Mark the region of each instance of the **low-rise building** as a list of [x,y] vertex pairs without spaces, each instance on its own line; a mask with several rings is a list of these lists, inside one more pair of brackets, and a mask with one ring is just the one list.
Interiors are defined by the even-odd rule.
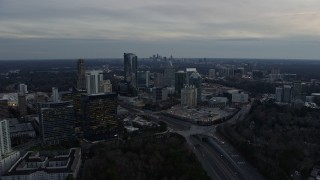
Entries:
[[[18,179],[29,180],[38,180],[42,179],[59,180],[64,180],[70,175],[76,178],[81,164],[81,148],[73,148],[65,152],[59,152],[47,154],[40,152],[34,152],[30,151],[26,153],[23,157],[19,158],[11,168],[2,176],[2,180],[14,180]],[[52,154],[56,154],[53,157]]]
[[242,93],[236,93],[232,94],[232,103],[248,103],[248,94]]
[[209,107],[223,108],[226,107],[228,100],[226,97],[213,97],[209,100],[208,104],[209,102]]
[[10,134],[11,138],[18,137],[29,137],[34,138],[36,137],[36,133],[31,123],[32,122],[20,123],[17,119],[13,118],[12,119],[8,119],[9,121],[10,130]]

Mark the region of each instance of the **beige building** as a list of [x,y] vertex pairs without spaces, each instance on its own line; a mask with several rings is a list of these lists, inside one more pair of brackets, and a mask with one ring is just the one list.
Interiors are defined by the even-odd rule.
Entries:
[[112,91],[112,85],[110,81],[111,80],[102,80],[104,81],[100,81],[99,88],[100,93],[111,93]]
[[186,106],[192,107],[197,106],[197,88],[196,88],[193,86],[186,86],[182,89],[181,90],[181,105]]

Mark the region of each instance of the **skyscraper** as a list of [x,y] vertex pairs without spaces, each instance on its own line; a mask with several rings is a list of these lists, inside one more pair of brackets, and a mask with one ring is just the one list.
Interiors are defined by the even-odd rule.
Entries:
[[19,84],[19,93],[26,94],[28,93],[27,86],[26,84]]
[[283,102],[288,103],[292,102],[291,101],[292,95],[292,87],[289,85],[284,85],[283,88]]
[[163,87],[164,83],[164,78],[162,73],[154,73],[154,86],[157,87]]
[[186,76],[186,72],[182,71],[179,71],[175,73],[175,90],[176,94],[180,95],[181,91],[181,90],[187,82],[186,79],[187,79]]
[[18,106],[19,112],[21,117],[23,117],[27,115],[27,106],[26,95],[21,93],[19,93],[18,96]]
[[8,100],[6,99],[0,99],[0,118],[5,118],[9,117],[9,113]]
[[174,87],[175,85],[175,69],[172,67],[166,67],[164,70],[164,85],[170,87]]
[[276,98],[276,102],[282,102],[283,100],[283,88],[281,87],[276,87],[276,93],[275,91]]
[[75,116],[73,106],[70,101],[68,102],[55,102],[40,104],[39,116],[40,130],[41,140],[42,138],[43,143],[48,144],[59,144],[62,140],[66,140],[66,141],[70,140],[74,138],[75,130],[74,132]]
[[197,90],[194,86],[190,86],[186,85],[182,90],[181,88],[181,105],[186,106],[192,107],[197,106]]
[[85,63],[83,59],[79,59],[77,63],[77,88],[82,90],[86,89],[85,70],[86,72],[85,67]]
[[2,157],[2,155],[9,154],[7,153],[11,152],[11,142],[9,128],[9,122],[6,120],[1,120],[0,123],[0,160]]
[[85,76],[86,80],[87,93],[90,94],[95,94],[99,93],[99,86],[101,81],[103,81],[103,72],[98,70],[93,70],[95,71],[87,71]]
[[82,97],[81,101],[83,114],[84,116],[83,120],[82,129],[84,133],[84,138],[95,141],[96,140],[102,140],[106,138],[111,137],[118,133],[119,126],[116,118],[117,112],[117,94],[113,93],[106,94],[102,93],[100,94],[86,95]]
[[59,95],[58,88],[54,87],[52,87],[52,101],[55,102],[59,102],[59,98],[60,100]]
[[137,71],[137,87],[141,89],[145,89],[145,88],[149,87],[150,75],[150,71]]
[[201,101],[201,95],[202,89],[201,85],[202,83],[202,79],[201,75],[197,72],[192,72],[192,74],[188,77],[189,79],[189,86],[195,86],[193,87],[197,88],[197,102],[200,103]]
[[135,88],[137,87],[137,59],[138,59],[136,55],[131,53],[124,53],[124,65],[125,81],[129,83]]

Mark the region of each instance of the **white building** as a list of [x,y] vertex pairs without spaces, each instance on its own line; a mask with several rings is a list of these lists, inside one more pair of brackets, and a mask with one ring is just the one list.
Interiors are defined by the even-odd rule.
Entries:
[[86,81],[87,93],[90,94],[95,94],[99,93],[99,85],[102,80],[103,82],[103,72],[98,70],[93,70],[95,71],[87,71],[85,75]]
[[9,128],[9,122],[6,120],[1,120],[0,123],[0,156],[5,155],[6,155],[6,154],[11,152],[11,142]]
[[20,157],[20,153],[16,151],[12,151],[11,147],[11,143],[9,127],[9,122],[6,120],[1,120],[0,123],[0,174],[1,172],[0,176],[11,167],[14,162]]
[[25,180],[42,180],[46,179],[55,180],[65,180],[69,174],[74,178],[76,178],[81,164],[81,148],[73,148],[68,151],[64,153],[58,153],[53,157],[48,156],[39,152],[34,152],[30,151],[26,153],[23,157],[16,161],[14,165],[2,176],[2,180],[18,180],[16,179]]
[[196,88],[193,86],[186,86],[182,89],[181,90],[181,105],[186,106],[192,107],[197,106],[197,88]]
[[101,82],[100,80],[99,88],[99,92],[102,93],[112,93],[112,85],[110,81],[111,80],[102,80]]
[[19,93],[26,94],[28,93],[27,86],[26,84],[19,84]]
[[58,88],[54,87],[52,87],[52,101],[55,102],[59,102],[60,97],[59,99],[59,93]]
[[248,103],[248,94],[242,93],[233,93],[232,96],[232,103]]

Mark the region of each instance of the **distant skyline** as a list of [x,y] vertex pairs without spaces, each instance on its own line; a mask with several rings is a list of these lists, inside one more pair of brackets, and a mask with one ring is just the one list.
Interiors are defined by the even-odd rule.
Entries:
[[50,0],[46,1],[40,0],[0,0],[0,60],[11,59],[53,59],[102,58],[122,58],[124,52],[133,52],[139,57],[148,57],[155,53],[182,58],[198,57],[217,58],[255,58],[278,59],[320,59],[320,4],[318,0],[270,0],[266,1],[260,0],[200,0],[196,1],[192,0],[93,0]]

